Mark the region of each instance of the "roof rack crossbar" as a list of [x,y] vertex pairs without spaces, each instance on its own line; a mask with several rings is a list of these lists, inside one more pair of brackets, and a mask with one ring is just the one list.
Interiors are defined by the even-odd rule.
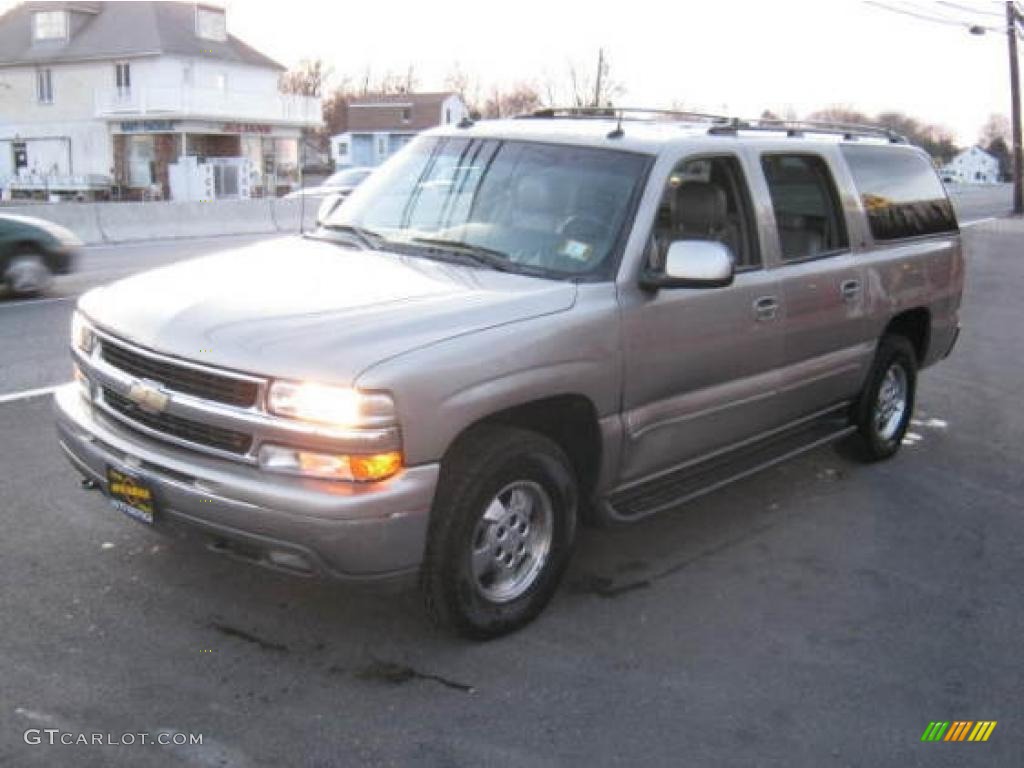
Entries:
[[519,119],[552,119],[557,118],[606,120],[629,121],[663,121],[689,124],[698,123],[710,124],[708,133],[714,135],[734,135],[739,131],[783,132],[789,137],[801,137],[808,133],[842,136],[845,140],[854,140],[858,138],[881,138],[893,143],[907,143],[906,137],[899,133],[886,127],[842,122],[806,120],[790,120],[774,118],[756,118],[750,119],[693,111],[652,108],[620,107],[551,107],[516,116]]

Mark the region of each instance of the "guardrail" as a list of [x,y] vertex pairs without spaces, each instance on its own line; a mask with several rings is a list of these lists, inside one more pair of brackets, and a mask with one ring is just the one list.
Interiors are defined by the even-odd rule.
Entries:
[[147,240],[246,234],[274,234],[297,233],[300,229],[300,214],[304,214],[304,228],[308,231],[314,228],[318,200],[307,200],[304,207],[299,199],[264,198],[262,199],[201,202],[65,203],[1,206],[0,211],[47,220],[70,229],[86,244],[114,243]]

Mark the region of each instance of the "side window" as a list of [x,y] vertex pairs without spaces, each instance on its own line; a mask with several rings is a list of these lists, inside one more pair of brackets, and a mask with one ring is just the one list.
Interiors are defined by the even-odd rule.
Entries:
[[843,146],[841,150],[850,170],[864,206],[873,238],[881,241],[928,235],[954,231],[958,228],[953,208],[934,169],[927,159],[914,151],[901,148],[858,146]]
[[824,159],[815,155],[779,155],[763,155],[762,165],[773,205],[783,258],[787,261],[795,261],[824,255],[848,248],[848,237],[834,181]]
[[753,219],[750,195],[739,161],[733,156],[691,158],[679,164],[670,176],[658,210],[652,242],[651,266],[657,268],[663,265],[669,244],[679,240],[714,240],[728,246],[735,259],[737,271],[760,267],[761,261]]

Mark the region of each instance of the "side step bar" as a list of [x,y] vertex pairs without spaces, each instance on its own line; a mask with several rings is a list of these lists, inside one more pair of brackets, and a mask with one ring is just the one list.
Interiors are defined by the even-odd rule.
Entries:
[[843,438],[856,430],[844,414],[833,411],[824,416],[728,451],[613,492],[605,501],[605,511],[610,519],[620,522],[630,522],[679,505],[824,444]]

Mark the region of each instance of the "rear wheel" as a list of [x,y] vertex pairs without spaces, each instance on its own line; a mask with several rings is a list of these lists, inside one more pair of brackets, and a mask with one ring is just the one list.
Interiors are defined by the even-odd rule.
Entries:
[[915,352],[909,341],[903,336],[887,335],[880,341],[868,380],[855,409],[854,418],[865,458],[870,461],[886,459],[894,455],[899,449],[910,422],[916,393],[917,365]]
[[52,273],[42,255],[31,249],[23,249],[11,257],[4,272],[4,281],[13,295],[20,297],[26,297],[38,295],[47,289],[52,281]]
[[569,559],[576,527],[577,492],[571,464],[559,446],[542,435],[513,427],[487,425],[477,428],[461,439],[445,462],[433,512],[421,584],[429,611],[436,622],[474,639],[494,637],[515,630],[535,618],[553,596]]

